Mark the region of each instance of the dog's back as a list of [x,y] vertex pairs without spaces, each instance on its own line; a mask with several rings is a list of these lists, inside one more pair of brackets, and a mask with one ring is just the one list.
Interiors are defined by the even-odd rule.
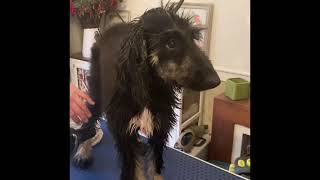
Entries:
[[116,80],[117,76],[117,71],[118,61],[120,53],[121,43],[125,39],[129,29],[129,25],[122,23],[113,26],[105,31],[97,41],[92,49],[92,53],[91,68],[90,67],[91,75],[89,79],[90,96],[95,100],[96,104],[93,110],[95,113],[100,114],[105,111],[118,86],[118,84]]

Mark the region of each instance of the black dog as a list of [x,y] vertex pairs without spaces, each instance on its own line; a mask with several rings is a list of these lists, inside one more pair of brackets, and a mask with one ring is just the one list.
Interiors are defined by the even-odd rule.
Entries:
[[184,17],[176,13],[182,4],[183,0],[179,2],[146,11],[142,16],[129,23],[115,25],[103,33],[92,49],[91,76],[89,82],[90,94],[97,104],[89,108],[94,116],[79,130],[75,131],[78,144],[73,160],[77,166],[85,168],[89,165],[91,144],[89,139],[94,136],[96,120],[105,112],[108,122],[108,126],[114,138],[121,161],[121,180],[148,179],[160,174],[163,167],[163,161],[162,154],[166,144],[170,130],[176,122],[174,108],[179,107],[179,100],[176,95],[182,87],[200,91],[216,87],[220,84],[220,80],[207,57],[193,41],[201,39],[200,33],[201,29],[191,25],[190,17]]

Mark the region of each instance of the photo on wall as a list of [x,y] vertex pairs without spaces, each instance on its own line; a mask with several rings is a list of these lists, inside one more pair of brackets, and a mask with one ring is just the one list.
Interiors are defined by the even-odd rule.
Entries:
[[209,48],[210,42],[210,36],[212,27],[213,13],[213,6],[212,4],[208,4],[188,3],[184,3],[178,11],[178,15],[179,14],[185,17],[191,17],[191,22],[192,22],[194,26],[199,27],[204,29],[201,32],[201,39],[195,41],[198,46],[205,52],[209,52],[210,46]]
[[89,86],[88,79],[90,75],[89,69],[90,67],[90,63],[87,61],[82,60],[73,58],[70,58],[70,67],[71,83],[82,91],[87,92],[89,91]]
[[79,68],[77,68],[77,69],[78,85],[79,89],[85,92],[89,92],[89,88],[88,90],[89,85],[88,83],[89,71],[85,69]]

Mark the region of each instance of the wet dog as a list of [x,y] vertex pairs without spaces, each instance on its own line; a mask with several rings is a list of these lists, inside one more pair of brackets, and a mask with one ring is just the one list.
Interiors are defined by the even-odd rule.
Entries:
[[177,3],[168,4],[147,11],[140,17],[130,22],[116,25],[103,32],[92,49],[92,59],[90,71],[91,75],[89,81],[90,95],[97,104],[89,107],[93,115],[86,124],[74,132],[78,142],[73,159],[74,163],[81,168],[87,168],[91,159],[90,153],[91,147],[91,138],[95,133],[95,123],[104,112],[108,121],[108,126],[116,144],[121,162],[121,180],[150,179],[160,175],[163,168],[163,159],[162,155],[168,139],[169,132],[176,122],[174,109],[179,107],[178,93],[183,87],[198,91],[214,88],[220,84],[220,80],[208,58],[194,42],[201,39],[201,28],[192,26],[191,17],[185,17],[177,12],[184,0],[181,0]]

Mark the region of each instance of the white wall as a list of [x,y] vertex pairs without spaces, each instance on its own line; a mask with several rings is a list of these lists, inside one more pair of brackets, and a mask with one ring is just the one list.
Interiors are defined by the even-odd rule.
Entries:
[[250,0],[216,0],[215,3],[213,28],[211,50],[210,58],[214,60],[213,64],[215,68],[219,71],[219,74],[223,80],[230,77],[235,76],[239,76],[248,80],[250,80]]
[[81,52],[82,46],[82,41],[83,31],[80,26],[78,20],[75,18],[70,18],[70,55],[72,54]]
[[150,9],[161,6],[160,5],[160,0],[125,0],[125,5],[127,6],[123,9],[129,10],[131,14],[131,19],[132,19],[141,15],[147,10]]

